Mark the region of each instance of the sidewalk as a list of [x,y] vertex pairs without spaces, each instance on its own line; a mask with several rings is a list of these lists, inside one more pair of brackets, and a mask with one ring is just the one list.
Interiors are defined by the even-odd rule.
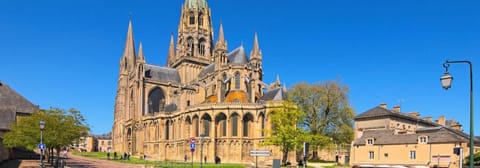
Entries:
[[[6,162],[5,162],[1,164],[0,163],[0,167],[5,168],[36,168],[40,167],[40,160],[11,160]],[[51,168],[54,167],[45,162],[44,161],[45,168]]]

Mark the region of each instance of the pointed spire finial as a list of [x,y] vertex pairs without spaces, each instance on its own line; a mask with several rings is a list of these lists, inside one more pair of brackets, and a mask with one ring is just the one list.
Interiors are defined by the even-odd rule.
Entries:
[[[128,64],[134,64],[135,60],[135,52],[134,39],[133,35],[132,20],[129,20],[129,22],[127,34],[124,51],[123,56],[126,57],[127,57],[127,59],[130,63]],[[134,61],[132,62],[129,61]]]
[[145,60],[143,52],[142,43],[143,42],[140,42],[139,47],[138,57],[139,61],[144,62],[146,62],[143,60]]
[[175,56],[175,50],[174,37],[173,32],[170,37],[170,42],[169,46],[168,57],[167,64],[169,65],[174,62]]
[[254,38],[254,42],[252,50],[250,54],[251,58],[263,59],[261,58],[262,56],[262,54],[259,46],[258,37],[257,33],[255,33]]
[[277,73],[275,84],[276,82],[279,86],[281,84],[280,81],[279,75]]
[[226,49],[227,44],[226,43],[224,35],[223,25],[224,24],[220,23],[219,31],[218,40],[217,38],[216,46],[214,47],[219,48]]

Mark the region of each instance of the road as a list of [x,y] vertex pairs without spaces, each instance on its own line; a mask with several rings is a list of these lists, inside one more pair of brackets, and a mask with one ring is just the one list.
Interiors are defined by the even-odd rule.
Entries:
[[[104,160],[92,159],[84,157],[72,155],[69,155],[69,157],[66,161],[67,163],[67,167],[74,168],[110,168],[108,167],[117,168],[144,168],[144,165],[139,165],[120,163],[112,161]],[[0,164],[0,168],[38,168],[40,164],[40,160],[13,160]],[[48,164],[45,164],[45,168],[51,168],[54,167]]]

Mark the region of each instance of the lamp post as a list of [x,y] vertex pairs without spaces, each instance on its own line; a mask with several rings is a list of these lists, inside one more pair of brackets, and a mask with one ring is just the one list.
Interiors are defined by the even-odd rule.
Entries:
[[200,136],[201,137],[200,148],[200,168],[204,167],[202,165],[203,155],[202,157],[203,153],[203,142],[205,135],[203,132]]
[[[45,121],[41,120],[39,123],[41,132],[40,141],[40,146],[43,146],[43,132],[45,125]],[[40,151],[41,149],[40,154],[40,167],[42,168],[44,167],[43,160],[43,150],[41,147]]]
[[473,77],[472,64],[470,61],[462,60],[456,61],[452,61],[446,60],[442,67],[444,67],[446,71],[442,77],[440,78],[442,85],[443,88],[447,90],[451,87],[451,83],[453,79],[453,77],[449,74],[448,69],[450,65],[450,64],[457,63],[465,63],[469,64],[470,70],[470,148],[469,163],[469,167],[473,167],[474,163],[474,138],[475,140],[474,133],[474,120],[473,99]]

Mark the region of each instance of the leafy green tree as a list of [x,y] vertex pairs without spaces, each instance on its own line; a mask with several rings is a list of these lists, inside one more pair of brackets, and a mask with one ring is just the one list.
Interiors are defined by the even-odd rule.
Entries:
[[265,131],[270,134],[268,135],[264,142],[264,145],[274,145],[279,147],[282,153],[282,164],[286,164],[288,160],[288,155],[289,151],[293,151],[296,147],[300,147],[306,141],[308,142],[315,138],[310,136],[301,128],[297,127],[299,119],[301,119],[304,113],[298,109],[294,103],[290,102],[283,102],[273,105],[277,107],[269,114],[269,120],[271,120],[272,128]]
[[40,110],[29,116],[22,117],[16,122],[11,125],[11,130],[5,134],[3,142],[8,147],[24,147],[31,150],[37,147],[40,141],[40,128],[39,123],[41,120],[45,121],[45,127],[43,133],[43,142],[47,147],[50,152],[53,152],[54,148],[59,156],[61,148],[69,145],[74,141],[88,134],[89,128],[86,124],[84,119],[79,110],[74,109],[70,109],[67,114],[65,110],[57,108],[52,108],[47,110]]
[[[337,82],[332,81],[328,81],[322,83],[322,82],[311,85],[307,83],[301,83],[297,84],[289,91],[288,96],[289,100],[295,102],[300,110],[306,112],[303,116],[301,125],[312,135],[321,135],[330,137],[331,139],[330,143],[335,142],[338,144],[344,143],[350,143],[353,139],[353,123],[354,111],[350,106],[348,99],[348,94],[349,90],[348,87],[342,85]],[[323,141],[317,144],[311,144],[314,150],[313,155],[314,158],[318,158],[316,149],[327,143],[323,137]]]
[[[478,152],[474,154],[474,164],[475,166],[479,166],[480,164],[480,152]],[[469,157],[471,155],[469,155],[465,157],[464,160],[465,165],[469,165],[470,162]]]

